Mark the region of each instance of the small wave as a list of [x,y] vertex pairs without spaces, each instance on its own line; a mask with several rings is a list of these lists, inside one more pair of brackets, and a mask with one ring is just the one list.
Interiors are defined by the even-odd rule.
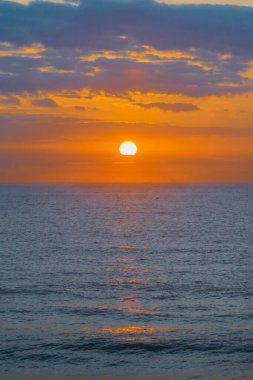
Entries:
[[127,251],[129,250],[133,250],[137,251],[141,250],[145,250],[148,248],[145,246],[139,246],[124,244],[118,244],[120,245],[112,246],[112,249],[127,250]]
[[193,341],[178,340],[178,339],[167,341],[162,340],[158,341],[148,341],[132,339],[111,339],[94,337],[91,339],[84,339],[71,343],[59,344],[58,349],[77,352],[78,351],[101,351],[109,353],[119,353],[119,352],[131,354],[150,352],[156,353],[161,352],[170,354],[187,353],[216,353],[225,354],[252,353],[253,349],[251,345],[245,345],[232,349],[226,345],[217,342],[203,343],[197,343]]
[[32,288],[17,288],[9,289],[11,288],[5,289],[1,289],[0,292],[1,293],[5,295],[10,295],[15,294],[19,295],[19,294],[23,296],[24,295],[40,295],[44,296],[51,294],[60,294],[64,293],[64,291],[59,289],[45,289],[30,287]]

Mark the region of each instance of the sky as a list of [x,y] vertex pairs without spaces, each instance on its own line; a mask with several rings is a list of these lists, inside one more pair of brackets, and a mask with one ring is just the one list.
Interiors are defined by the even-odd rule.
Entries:
[[[0,182],[248,182],[253,180],[253,0],[189,0],[182,1],[158,0],[62,0],[46,1],[10,0],[0,2]],[[133,157],[120,156],[119,145],[126,140],[134,141],[138,147],[138,154]]]

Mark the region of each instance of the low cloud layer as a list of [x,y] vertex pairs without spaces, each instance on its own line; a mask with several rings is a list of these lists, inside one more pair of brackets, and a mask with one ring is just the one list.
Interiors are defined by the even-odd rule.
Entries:
[[147,109],[159,109],[163,111],[182,112],[184,112],[195,111],[199,109],[196,105],[184,103],[164,103],[160,102],[158,103],[136,103],[137,106]]
[[43,107],[58,107],[57,103],[51,99],[47,98],[45,99],[36,99],[32,101],[32,104],[36,106]]

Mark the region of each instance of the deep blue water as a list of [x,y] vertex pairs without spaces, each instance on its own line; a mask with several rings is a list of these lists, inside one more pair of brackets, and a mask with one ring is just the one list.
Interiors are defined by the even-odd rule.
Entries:
[[1,258],[0,277],[0,378],[37,379],[43,374],[43,378],[94,379],[136,379],[253,379],[253,282],[252,275],[253,253],[253,184],[232,185],[103,184],[0,184],[0,254]]

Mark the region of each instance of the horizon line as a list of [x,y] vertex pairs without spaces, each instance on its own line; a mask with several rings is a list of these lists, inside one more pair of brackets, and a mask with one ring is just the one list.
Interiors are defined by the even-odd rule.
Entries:
[[170,181],[172,182],[166,181],[141,181],[137,182],[125,181],[112,181],[108,182],[98,181],[0,181],[0,185],[3,184],[109,184],[163,184],[253,184],[253,180],[251,181],[197,181]]

